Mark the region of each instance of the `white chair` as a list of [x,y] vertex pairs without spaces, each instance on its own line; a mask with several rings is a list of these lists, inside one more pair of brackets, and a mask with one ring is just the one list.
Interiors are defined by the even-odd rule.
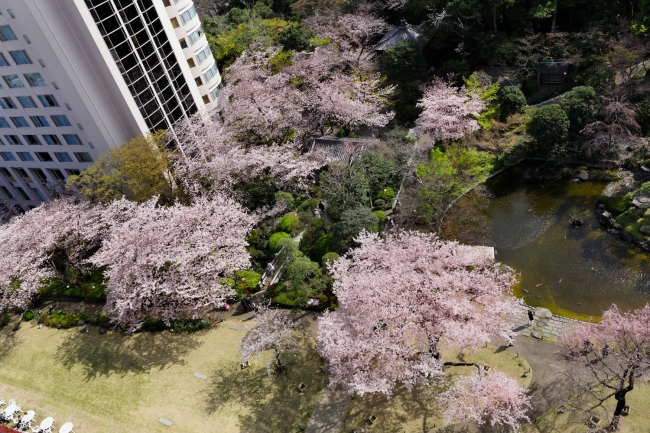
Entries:
[[5,402],[0,396],[0,406],[4,405],[5,403]]
[[10,405],[14,404],[16,403],[15,399],[10,399],[8,403]]
[[66,423],[62,425],[59,431],[59,433],[74,433],[72,429],[73,428],[73,424],[70,422],[66,422]]

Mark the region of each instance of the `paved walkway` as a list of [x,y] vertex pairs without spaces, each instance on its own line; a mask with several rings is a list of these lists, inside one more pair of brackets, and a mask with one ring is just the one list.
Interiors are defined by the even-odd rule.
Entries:
[[347,414],[351,396],[346,392],[338,388],[325,387],[319,393],[317,402],[305,432],[308,433],[338,433],[342,431]]
[[529,322],[528,311],[530,307],[520,304],[518,312],[507,319],[512,325],[512,329],[520,335],[540,339],[555,341],[561,332],[575,322],[574,320],[551,314],[549,310],[544,308],[533,308],[534,312],[534,319],[532,324]]

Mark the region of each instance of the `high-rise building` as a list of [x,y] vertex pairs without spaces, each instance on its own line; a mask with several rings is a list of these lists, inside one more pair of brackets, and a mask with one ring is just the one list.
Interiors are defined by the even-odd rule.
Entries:
[[0,197],[11,198],[21,205],[25,210],[51,198],[49,186],[85,169],[101,154],[142,133],[169,128],[176,122],[200,110],[212,111],[216,106],[221,77],[191,0],[0,0]]

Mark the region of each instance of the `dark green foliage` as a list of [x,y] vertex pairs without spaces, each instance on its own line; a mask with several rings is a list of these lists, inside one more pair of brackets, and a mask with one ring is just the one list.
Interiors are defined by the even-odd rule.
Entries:
[[341,257],[337,253],[333,252],[329,252],[322,257],[321,262],[324,267],[331,265],[337,260]]
[[394,93],[394,103],[395,119],[400,122],[409,127],[413,125],[423,110],[416,106],[423,95],[421,84],[419,81],[412,81],[399,84]]
[[243,9],[237,7],[233,7],[228,13],[228,18],[229,22],[236,25],[245,23],[249,19],[249,15],[247,11]]
[[39,317],[39,322],[48,327],[61,328],[70,328],[76,326],[79,321],[83,320],[90,324],[99,325],[102,321],[106,319],[106,316],[100,315],[93,315],[65,312],[60,310],[56,310],[49,313],[43,314]]
[[286,268],[286,280],[290,283],[292,290],[301,290],[307,293],[322,293],[327,287],[328,282],[319,265],[319,263],[312,261],[307,257],[297,257],[290,261]]
[[499,98],[501,106],[501,120],[505,120],[510,115],[521,112],[526,107],[526,98],[521,90],[515,86],[508,86],[500,88],[499,92]]
[[426,62],[420,46],[417,42],[409,40],[404,40],[385,51],[382,56],[382,71],[390,82],[395,83],[399,83],[410,82],[416,80],[422,80],[426,78]]
[[296,308],[305,307],[307,300],[307,296],[305,292],[301,290],[289,289],[285,283],[276,283],[266,292],[272,295],[272,302],[277,305],[287,308]]
[[23,313],[23,317],[25,321],[31,321],[35,316],[35,314],[31,311],[28,310]]
[[175,319],[170,321],[170,328],[174,330],[174,332],[185,333],[189,333],[198,331],[204,329],[208,328],[210,325],[210,320],[203,318],[196,319]]
[[329,169],[321,174],[320,182],[324,197],[328,207],[327,212],[333,219],[338,219],[343,211],[361,205],[366,204],[370,207],[370,185],[362,170],[359,169],[355,163],[354,167],[344,163],[331,164]]
[[599,65],[589,69],[585,73],[585,84],[595,89],[596,92],[601,93],[615,87],[615,78],[616,72],[612,69],[606,66],[599,64]]
[[162,320],[154,319],[149,319],[144,321],[142,325],[139,329],[139,331],[154,332],[160,332],[169,328]]
[[386,221],[386,217],[385,212],[381,210],[378,210],[373,212],[373,213],[378,219],[378,225],[380,229],[383,228],[384,225]]
[[318,207],[319,200],[316,198],[313,198],[306,200],[299,205],[298,207],[299,211],[309,211],[311,212]]
[[333,234],[329,233],[318,238],[309,252],[309,257],[313,260],[319,262],[321,261],[323,256],[328,253],[332,251],[333,247]]
[[0,328],[2,328],[4,327],[10,322],[11,318],[10,314],[6,311],[2,311],[1,313],[0,311]]
[[341,216],[341,220],[333,226],[333,235],[343,248],[351,246],[355,237],[363,230],[374,232],[378,231],[379,218],[368,207],[357,207],[343,212]]
[[106,295],[105,291],[107,282],[104,278],[103,274],[103,270],[96,269],[90,274],[83,275],[75,269],[69,268],[67,271],[69,275],[74,276],[73,281],[78,281],[77,284],[59,279],[45,279],[41,288],[41,294],[45,295],[96,300],[106,300]]
[[363,176],[367,179],[370,189],[370,194],[377,199],[381,196],[383,200],[383,188],[390,188],[394,190],[399,189],[403,168],[393,159],[384,153],[380,152],[365,153],[353,166],[363,171]]
[[283,232],[288,233],[292,236],[296,235],[300,232],[301,228],[300,220],[297,215],[286,215],[281,219],[276,228],[279,232]]
[[280,244],[280,240],[290,238],[290,235],[284,232],[279,232],[272,234],[268,242],[269,247],[272,252],[276,252],[279,251],[280,247],[279,242]]
[[568,137],[569,125],[569,120],[566,114],[559,105],[555,105],[543,106],[536,110],[528,126],[528,132],[534,137],[541,155],[548,158],[559,159]]
[[278,42],[283,46],[285,50],[304,51],[310,46],[310,35],[305,30],[303,26],[297,23],[292,23],[279,34]]
[[650,100],[642,100],[638,105],[638,122],[642,129],[642,133],[646,136],[650,134]]
[[234,189],[238,196],[239,200],[243,206],[250,210],[255,210],[266,207],[274,207],[276,199],[275,195],[276,190],[269,179],[258,179],[256,180],[235,185]]
[[570,122],[569,130],[572,134],[576,135],[583,129],[585,125],[595,120],[595,113],[593,107],[598,102],[598,98],[593,88],[588,86],[579,86],[566,93],[561,102],[561,106],[567,115]]

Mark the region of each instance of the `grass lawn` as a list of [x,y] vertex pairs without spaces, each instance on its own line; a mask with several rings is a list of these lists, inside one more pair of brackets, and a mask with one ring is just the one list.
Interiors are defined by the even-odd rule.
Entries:
[[[640,379],[635,385],[634,390],[627,394],[626,402],[630,407],[630,415],[621,417],[619,425],[621,433],[650,433],[650,413],[648,409],[650,405],[650,386],[642,384]],[[576,412],[567,407],[565,413],[559,414],[556,408],[539,418],[535,424],[526,426],[521,429],[522,433],[586,433],[592,431],[585,423],[586,417],[585,412]],[[601,410],[596,414],[601,418],[600,427],[609,426],[616,402],[612,397],[606,404],[607,411]]]
[[[449,384],[443,384],[431,388],[417,387],[410,393],[403,387],[397,388],[389,401],[382,395],[367,395],[363,397],[356,396],[352,399],[347,417],[345,421],[345,432],[355,429],[365,428],[366,432],[389,433],[426,433],[440,431],[444,424],[441,408],[435,401],[434,396],[448,388]],[[522,377],[525,372],[529,371],[530,367],[526,360],[509,352],[499,351],[493,346],[488,346],[478,350],[473,354],[465,357],[465,362],[472,362],[482,365],[488,365],[492,368],[503,372],[518,379],[521,385],[528,387],[532,380],[532,371],[526,379]],[[444,369],[449,379],[453,381],[455,376],[473,373],[476,367],[452,367]],[[456,354],[448,351],[443,351],[443,359],[452,360],[456,358]],[[366,420],[372,413],[378,418],[372,426]]]
[[[37,422],[50,415],[56,420],[55,430],[66,421],[73,422],[76,433],[129,432],[196,432],[251,433],[295,431],[307,423],[324,380],[313,340],[305,336],[301,339],[302,349],[299,353],[283,355],[283,360],[288,367],[287,373],[267,376],[266,361],[271,354],[252,361],[250,368],[241,371],[238,350],[245,331],[229,328],[253,325],[238,317],[230,318],[210,329],[191,334],[157,333],[144,333],[128,336],[113,332],[100,336],[96,327],[91,327],[91,334],[81,334],[78,329],[58,330],[24,322],[16,333],[11,332],[14,321],[0,331],[0,396],[7,401],[12,397],[26,410],[36,410]],[[161,417],[171,420],[175,425],[168,427],[156,421]],[[296,389],[300,381],[308,385],[303,394]],[[194,377],[193,372],[207,374],[207,380]]]

